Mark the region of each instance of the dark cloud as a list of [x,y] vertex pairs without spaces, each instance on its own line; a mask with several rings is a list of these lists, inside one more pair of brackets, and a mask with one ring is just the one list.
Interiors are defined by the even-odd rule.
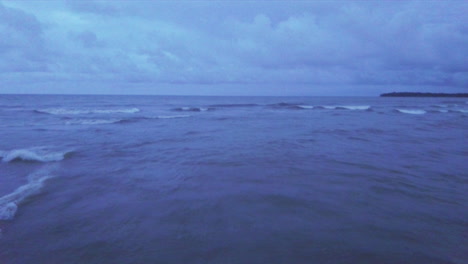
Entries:
[[46,66],[44,62],[44,42],[42,36],[42,27],[36,17],[20,10],[10,8],[0,5],[0,54],[1,58],[0,63],[0,69],[3,73],[8,72],[20,72],[41,71],[45,70]]
[[[340,2],[224,1],[140,1],[128,3],[123,1],[66,1],[62,2],[6,2],[0,5],[0,34],[7,37],[0,38],[1,74],[8,82],[9,92],[29,82],[43,82],[56,87],[57,92],[66,89],[68,82],[92,82],[107,87],[131,87],[149,92],[141,86],[154,87],[153,93],[159,93],[163,84],[173,84],[174,93],[186,91],[186,87],[176,90],[176,85],[216,85],[228,88],[238,84],[249,95],[256,86],[259,92],[267,94],[271,86],[289,87],[291,94],[315,93],[322,90],[316,87],[328,86],[330,95],[353,91],[344,87],[353,87],[357,93],[370,92],[369,86],[394,86],[427,87],[456,91],[465,90],[468,84],[468,19],[462,10],[468,10],[468,3],[461,1],[429,2],[425,1]],[[85,87],[77,93],[89,91]],[[192,88],[196,95],[199,88]]]

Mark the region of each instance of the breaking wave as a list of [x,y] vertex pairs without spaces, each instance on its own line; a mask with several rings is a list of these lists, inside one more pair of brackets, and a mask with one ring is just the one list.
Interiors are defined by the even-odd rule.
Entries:
[[401,113],[408,114],[418,115],[425,114],[426,112],[425,110],[415,109],[395,109],[396,111]]
[[102,119],[77,119],[75,120],[71,120],[66,122],[67,125],[92,125],[107,124],[118,123],[124,120],[120,119],[108,119],[110,120]]
[[49,162],[60,161],[62,160],[72,153],[72,151],[58,152],[49,152],[42,148],[35,148],[31,149],[17,149],[9,151],[0,151],[0,156],[3,162],[25,161],[34,162]]
[[307,105],[298,105],[296,106],[302,109],[315,109],[316,107],[317,106]]
[[258,104],[213,104],[215,105],[210,105],[210,107],[221,108],[226,108],[243,107],[254,107],[261,106]]
[[201,107],[178,107],[180,108],[176,108],[172,109],[175,111],[179,111],[194,112],[203,112],[211,110],[214,110],[214,108],[210,107],[205,107],[207,108]]
[[277,104],[269,105],[274,108],[289,109],[297,109],[301,110],[308,109],[318,109],[339,110],[370,110],[372,106],[366,105],[313,105],[299,104],[283,103],[279,103]]
[[350,110],[368,110],[372,107],[371,106],[365,105],[338,105],[336,106],[322,106],[326,109],[333,109]]
[[54,167],[48,166],[44,167],[28,176],[28,182],[25,184],[19,187],[13,192],[2,197],[0,197],[0,220],[12,220],[14,217],[18,209],[18,206],[28,198],[34,195],[39,193],[43,186],[45,181],[53,177],[52,170]]
[[160,115],[162,116],[157,116],[158,119],[167,119],[182,118],[190,117],[190,115]]
[[140,112],[140,109],[136,108],[116,109],[78,109],[56,108],[50,108],[48,109],[42,109],[34,110],[34,112],[39,113],[45,114],[60,115],[71,115],[92,114],[107,114],[122,113],[126,113],[128,114]]

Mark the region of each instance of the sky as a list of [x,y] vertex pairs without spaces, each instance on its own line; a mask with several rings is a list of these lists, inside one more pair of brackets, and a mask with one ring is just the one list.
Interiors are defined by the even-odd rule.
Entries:
[[57,1],[22,1],[0,1],[0,93],[109,94],[219,95],[376,95],[383,92],[401,91],[468,92],[468,1],[244,1],[79,1],[75,0]]

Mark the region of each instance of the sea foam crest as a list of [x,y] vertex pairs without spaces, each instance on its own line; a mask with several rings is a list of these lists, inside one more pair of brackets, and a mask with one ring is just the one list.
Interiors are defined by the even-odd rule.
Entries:
[[182,118],[190,117],[190,115],[161,115],[156,117],[159,119],[167,119]]
[[75,120],[71,120],[66,122],[67,125],[91,125],[108,124],[117,123],[123,120],[121,119],[81,119],[77,119]]
[[309,105],[298,105],[296,106],[302,109],[313,109],[317,107],[310,105]]
[[70,115],[91,114],[103,114],[124,113],[128,113],[128,114],[140,112],[140,109],[136,108],[116,109],[77,109],[57,108],[50,108],[46,109],[41,109],[35,110],[35,112],[48,114],[57,115]]
[[411,114],[416,115],[425,114],[426,112],[425,110],[415,109],[396,109],[398,112],[406,114]]
[[372,107],[368,105],[330,105],[332,106],[328,105],[330,106],[320,106],[326,109],[337,109],[354,110],[368,110]]
[[181,107],[173,109],[175,111],[180,111],[197,112],[203,112],[211,110],[213,110],[213,108],[199,107]]
[[44,162],[62,161],[66,156],[66,155],[71,153],[71,151],[61,152],[48,152],[43,149],[45,148],[35,148],[31,149],[17,149],[9,151],[1,151],[0,156],[3,162],[21,161]]
[[2,197],[0,197],[0,220],[12,220],[16,213],[20,204],[29,197],[39,193],[43,186],[45,181],[53,177],[51,171],[54,167],[49,166],[41,169],[34,173],[29,175],[27,183],[19,187],[13,192]]

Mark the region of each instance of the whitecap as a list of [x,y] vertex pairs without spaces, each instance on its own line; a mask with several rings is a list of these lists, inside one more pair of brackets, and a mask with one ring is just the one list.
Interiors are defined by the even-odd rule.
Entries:
[[118,109],[77,109],[57,108],[50,108],[46,109],[41,109],[35,110],[35,112],[48,114],[57,115],[70,115],[91,114],[103,114],[124,113],[128,113],[128,114],[140,112],[140,109],[136,108]]
[[42,148],[33,148],[31,149],[17,149],[9,151],[3,151],[0,153],[2,158],[2,162],[23,161],[46,162],[60,161],[64,159],[67,154],[71,153],[71,151],[61,152],[47,152]]
[[369,110],[371,107],[367,105],[346,105],[344,106],[337,106],[339,107],[350,110]]
[[181,111],[198,112],[204,112],[209,110],[213,110],[213,108],[196,107],[182,107],[173,109],[175,111]]
[[190,115],[160,115],[162,116],[157,116],[158,119],[166,119],[181,118],[190,117]]
[[43,186],[45,181],[53,177],[51,170],[53,167],[48,166],[43,168],[32,174],[28,178],[28,183],[25,184],[19,187],[13,192],[2,197],[0,197],[0,220],[12,220],[14,217],[18,209],[18,206],[26,199],[31,196],[39,193]]
[[75,120],[71,120],[66,122],[67,125],[91,125],[108,124],[117,123],[123,120],[119,119],[107,119],[109,120],[103,119],[77,119]]
[[297,107],[304,109],[314,109],[315,107],[316,106],[308,105],[297,105]]
[[415,114],[419,115],[421,114],[425,114],[426,112],[425,110],[415,109],[396,109],[398,112],[408,114]]
[[369,110],[371,107],[368,105],[340,105],[332,106],[334,105],[330,105],[326,106],[320,106],[321,108],[330,109],[338,109],[355,110]]
[[336,109],[336,106],[321,106],[322,108],[331,110]]

